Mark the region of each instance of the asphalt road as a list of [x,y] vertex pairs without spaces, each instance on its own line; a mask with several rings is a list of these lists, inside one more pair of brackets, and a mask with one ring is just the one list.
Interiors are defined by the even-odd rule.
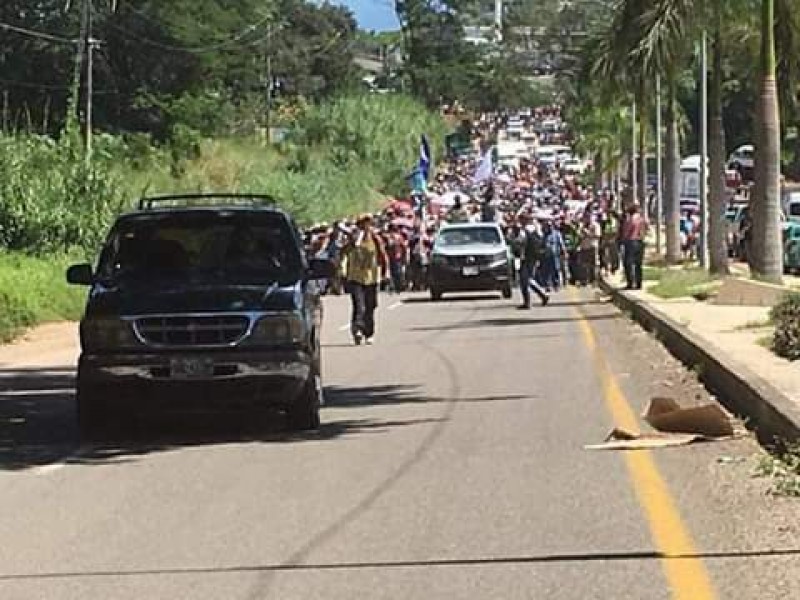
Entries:
[[352,347],[347,330],[347,298],[327,298],[323,367],[327,400],[320,432],[304,435],[287,434],[274,416],[219,413],[186,416],[152,415],[125,435],[101,445],[81,446],[73,421],[72,370],[75,356],[74,327],[59,325],[42,338],[0,352],[0,599],[15,599],[449,599],[769,599],[800,598],[800,503],[764,494],[769,482],[751,477],[759,449],[751,439],[635,453],[586,451],[583,445],[600,442],[614,425],[630,425],[653,394],[670,395],[687,404],[705,400],[705,392],[658,344],[589,292],[558,295],[550,306],[522,312],[495,296],[474,296],[432,304],[423,296],[383,297],[375,346]]

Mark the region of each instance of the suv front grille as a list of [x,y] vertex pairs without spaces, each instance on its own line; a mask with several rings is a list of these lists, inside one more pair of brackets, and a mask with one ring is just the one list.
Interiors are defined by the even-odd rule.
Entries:
[[224,316],[211,315],[207,316],[163,316],[138,318],[134,323],[136,331],[143,342],[153,346],[169,346],[180,347],[203,346],[226,346],[235,345],[244,338],[249,329],[250,321],[247,316],[233,315]]
[[450,264],[454,267],[460,268],[466,266],[485,266],[491,263],[492,259],[492,255],[470,255],[468,256],[453,256],[449,257]]

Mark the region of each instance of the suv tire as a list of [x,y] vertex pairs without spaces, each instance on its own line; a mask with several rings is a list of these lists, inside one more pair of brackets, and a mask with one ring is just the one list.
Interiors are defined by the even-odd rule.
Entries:
[[315,369],[312,369],[312,373],[300,392],[298,396],[288,408],[287,415],[289,426],[292,430],[302,431],[315,430],[319,428],[321,423],[320,416],[320,404],[319,375]]
[[430,291],[431,301],[437,302],[441,300],[442,298],[443,293],[440,289],[431,287]]
[[76,401],[77,420],[80,436],[95,439],[108,429],[113,422],[111,409],[101,389],[78,382],[77,386]]
[[511,299],[513,294],[512,289],[510,285],[507,285],[502,288],[502,295],[504,299]]

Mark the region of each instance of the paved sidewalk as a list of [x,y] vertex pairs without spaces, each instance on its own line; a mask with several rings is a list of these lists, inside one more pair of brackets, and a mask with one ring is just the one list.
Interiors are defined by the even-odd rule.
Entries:
[[[638,300],[656,309],[689,331],[718,353],[728,358],[732,364],[742,365],[761,377],[783,394],[800,409],[800,365],[778,357],[763,345],[772,336],[773,328],[766,324],[770,308],[743,306],[722,306],[687,298],[665,300],[647,292],[648,288],[657,282],[645,282],[645,290],[636,292],[622,292],[627,296]],[[625,286],[620,278],[607,278],[608,283],[617,288]]]

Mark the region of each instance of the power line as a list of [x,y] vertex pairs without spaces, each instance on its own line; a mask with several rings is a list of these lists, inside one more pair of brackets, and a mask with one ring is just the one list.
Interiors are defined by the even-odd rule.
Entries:
[[[238,45],[245,37],[273,19],[274,18],[270,15],[251,25],[242,31],[236,34],[226,41],[206,46],[192,47],[187,47],[168,44],[154,41],[144,37],[135,35],[120,27],[108,21],[106,25],[132,40],[154,47],[166,50],[181,52],[192,54],[204,54],[215,51]],[[242,45],[248,45],[253,43],[252,40]]]
[[79,41],[67,38],[43,32],[31,30],[6,23],[0,22],[0,29],[13,32],[18,34],[40,39],[56,43],[75,45]]

